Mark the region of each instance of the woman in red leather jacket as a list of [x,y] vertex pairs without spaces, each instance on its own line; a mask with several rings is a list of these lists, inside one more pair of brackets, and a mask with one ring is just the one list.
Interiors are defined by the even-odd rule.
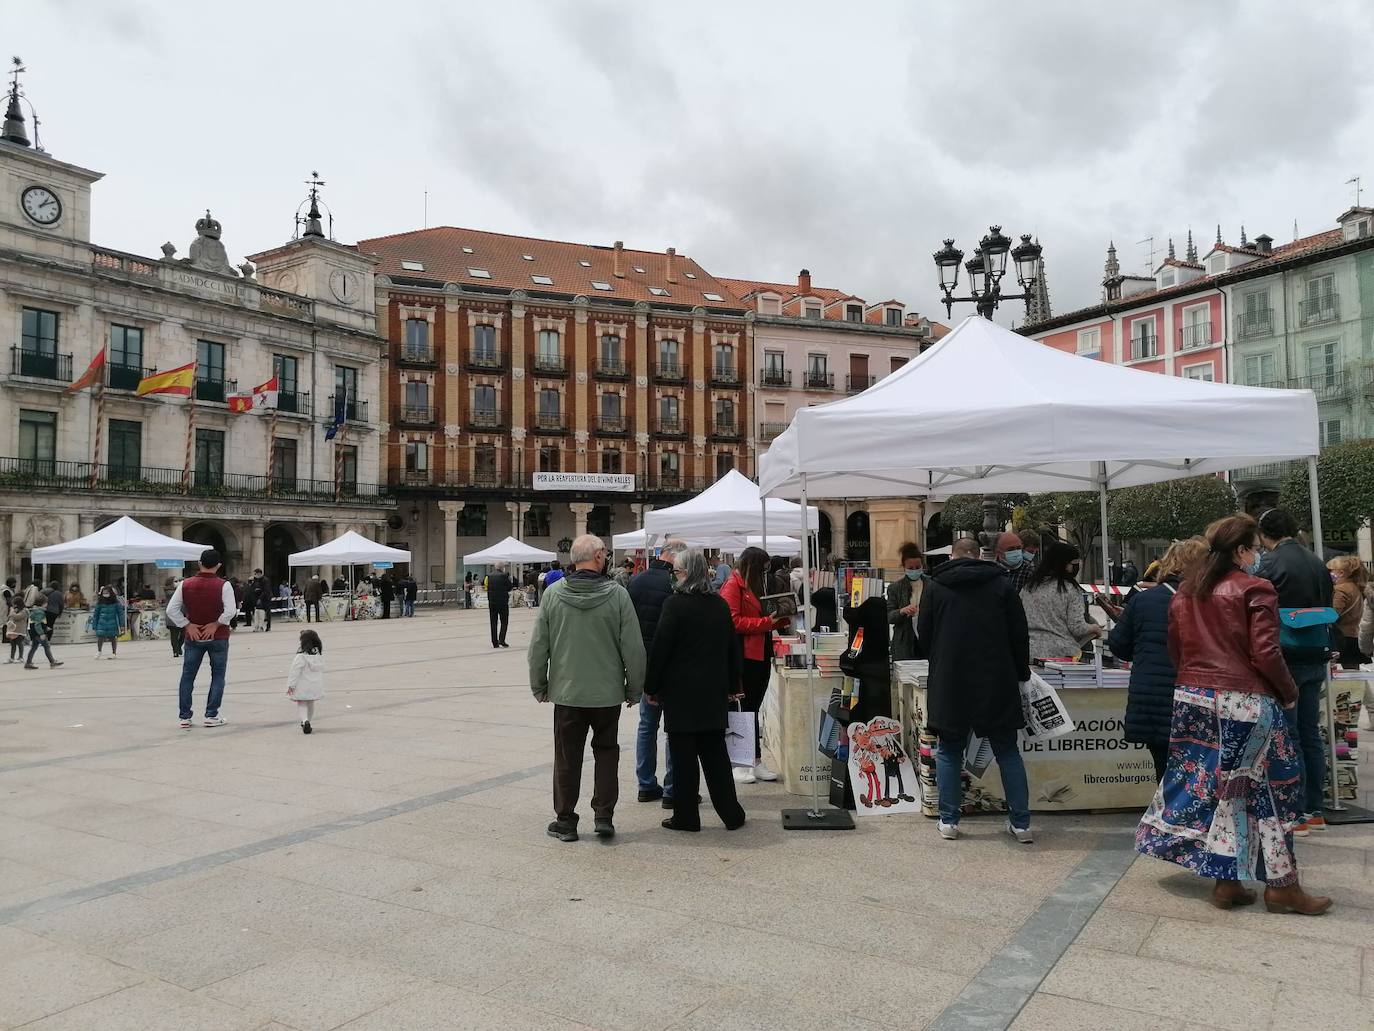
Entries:
[[763,763],[757,716],[769,684],[773,654],[772,637],[773,630],[786,626],[789,620],[764,615],[760,596],[764,594],[769,556],[761,547],[747,547],[739,556],[735,568],[720,589],[720,596],[728,602],[736,633],[740,636],[743,653],[743,710],[755,713],[755,764],[753,768],[735,767],[734,774],[737,783],[752,783],[756,780],[775,781],[779,776]]
[[1280,652],[1276,594],[1272,584],[1247,572],[1257,564],[1257,525],[1250,516],[1236,515],[1214,522],[1205,532],[1209,550],[1205,564],[1185,582],[1170,603],[1168,647],[1177,672],[1168,761],[1163,778],[1136,834],[1137,851],[1181,865],[1215,882],[1210,902],[1222,909],[1254,903],[1257,895],[1242,884],[1246,880],[1265,881],[1265,903],[1270,912],[1315,915],[1330,909],[1332,899],[1308,895],[1299,884],[1291,831],[1302,820],[1300,764],[1281,711],[1295,702],[1298,691]]

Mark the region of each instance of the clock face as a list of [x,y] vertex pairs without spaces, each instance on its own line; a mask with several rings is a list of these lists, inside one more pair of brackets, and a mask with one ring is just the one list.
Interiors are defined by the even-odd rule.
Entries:
[[56,194],[45,186],[30,186],[23,191],[21,201],[23,211],[35,223],[46,226],[55,224],[60,218],[62,213],[62,205]]
[[357,301],[361,294],[361,276],[354,272],[336,269],[329,275],[329,284],[332,292],[341,303],[351,304]]

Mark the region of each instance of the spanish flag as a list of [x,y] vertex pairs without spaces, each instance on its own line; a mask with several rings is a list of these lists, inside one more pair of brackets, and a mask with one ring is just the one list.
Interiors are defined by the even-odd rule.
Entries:
[[102,377],[106,361],[106,352],[103,347],[93,358],[85,373],[67,388],[66,393],[74,393],[94,384]]
[[195,379],[196,361],[166,372],[156,373],[140,380],[136,391],[139,396],[150,394],[174,394],[187,396],[191,394]]

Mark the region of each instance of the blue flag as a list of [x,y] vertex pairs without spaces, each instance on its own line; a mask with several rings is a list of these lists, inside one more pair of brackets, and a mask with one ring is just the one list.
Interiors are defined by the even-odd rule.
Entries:
[[325,440],[332,440],[346,421],[347,415],[347,394],[334,396],[334,409],[332,422],[326,425]]

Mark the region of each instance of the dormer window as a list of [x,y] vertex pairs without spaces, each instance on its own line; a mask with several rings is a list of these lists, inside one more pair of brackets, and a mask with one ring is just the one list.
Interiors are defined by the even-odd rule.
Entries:
[[885,321],[888,326],[898,327],[902,325],[903,311],[899,308],[888,307],[885,311]]
[[809,303],[804,306],[804,317],[808,319],[816,319],[818,320],[822,318],[822,307],[818,304],[811,304]]
[[425,271],[425,267],[422,262],[411,260],[401,260],[401,266],[403,270],[421,272]]
[[1209,275],[1214,275],[1226,271],[1226,257],[1225,253],[1219,253],[1209,258],[1207,264],[1207,270]]
[[1175,285],[1175,272],[1171,269],[1162,272],[1159,280],[1161,288]]
[[847,304],[845,307],[845,320],[849,322],[859,323],[863,321],[863,310],[862,305],[856,304]]

